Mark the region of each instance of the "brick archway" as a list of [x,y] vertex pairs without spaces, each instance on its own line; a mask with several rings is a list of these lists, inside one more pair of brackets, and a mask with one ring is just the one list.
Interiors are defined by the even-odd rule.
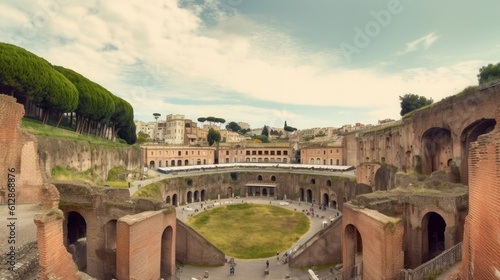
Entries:
[[160,263],[161,261],[160,268],[160,276],[164,279],[172,279],[172,275],[174,274],[175,260],[171,257],[175,255],[173,252],[174,248],[173,230],[171,226],[169,226],[164,229],[161,239],[161,252]]

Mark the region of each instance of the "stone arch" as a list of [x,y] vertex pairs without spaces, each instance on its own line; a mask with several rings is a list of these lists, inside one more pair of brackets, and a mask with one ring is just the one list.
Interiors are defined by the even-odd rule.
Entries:
[[326,193],[324,193],[323,196],[322,205],[327,206],[331,205],[330,204],[329,195]]
[[174,206],[178,206],[178,196],[177,194],[173,194],[172,197],[172,205]]
[[344,228],[343,239],[343,249],[345,250],[344,255],[345,259],[343,262],[345,266],[343,269],[344,276],[347,276],[346,280],[347,279],[355,278],[363,275],[362,271],[363,257],[363,239],[361,234],[357,228],[353,224],[349,224]]
[[451,134],[449,130],[444,128],[434,127],[427,130],[422,136],[422,173],[429,174],[435,171],[442,170],[446,167],[445,165],[449,157],[453,155],[453,146]]
[[149,168],[152,169],[156,168],[155,167],[155,163],[152,159],[149,164]]
[[190,179],[186,179],[186,182],[187,186],[192,186],[193,184],[193,180],[189,178]]
[[194,202],[192,201],[193,197],[192,191],[188,191],[186,195],[186,200],[188,204]]
[[67,218],[66,231],[67,235],[66,242],[68,248],[68,252],[72,255],[73,260],[77,266],[79,271],[86,271],[87,267],[87,224],[84,217],[79,213],[75,211],[68,212]]
[[311,179],[310,180],[310,184],[314,184],[312,185],[316,184],[316,180],[313,178]]
[[189,165],[189,161],[187,158],[184,162],[184,165],[187,166]]
[[422,263],[423,263],[433,258],[445,250],[445,237],[446,223],[443,217],[439,214],[435,212],[428,212],[422,219],[422,257],[423,255]]
[[276,176],[272,175],[270,179],[272,180],[270,181],[276,181]]
[[227,192],[227,194],[228,198],[232,197],[233,191],[232,187],[228,187]]
[[199,202],[199,198],[200,200],[199,196],[199,192],[200,191],[196,190],[194,192],[194,202]]
[[167,226],[162,233],[161,242],[160,274],[161,278],[166,279],[171,279],[174,272],[174,264],[175,260],[173,251],[174,245],[173,230],[171,226]]
[[162,160],[158,160],[158,167],[162,167]]
[[307,192],[306,202],[313,202],[313,198],[312,191],[311,189],[308,189]]
[[177,166],[182,166],[182,160],[179,159],[177,162]]
[[168,196],[166,198],[166,203],[169,204],[171,203],[171,198],[172,197]]
[[258,181],[262,181],[262,176],[260,175],[258,175],[257,179]]
[[206,191],[207,190],[203,189],[202,188],[200,196],[201,200],[201,201],[205,201],[206,199]]
[[327,186],[330,187],[332,186],[332,184],[331,180],[327,180],[326,183]]
[[491,132],[495,128],[496,124],[496,119],[482,119],[476,121],[472,123],[463,130],[461,134],[461,156],[460,173],[461,183],[468,185],[468,154],[470,146],[470,143],[475,142],[480,135],[485,134]]
[[267,188],[263,188],[262,191],[262,196],[267,196],[268,195]]
[[331,195],[330,193],[330,200],[331,204],[330,207],[336,209],[338,209],[337,203],[337,199],[336,194],[332,193]]
[[175,161],[176,160],[171,160],[171,166],[176,166]]

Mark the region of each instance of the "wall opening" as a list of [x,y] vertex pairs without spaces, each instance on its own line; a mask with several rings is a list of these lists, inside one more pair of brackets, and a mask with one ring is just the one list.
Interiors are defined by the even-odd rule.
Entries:
[[87,248],[86,231],[87,227],[86,222],[82,215],[73,211],[68,214],[67,221],[67,248],[68,252],[72,255],[73,260],[77,266],[80,271],[86,272],[87,266]]
[[194,193],[194,202],[199,202],[200,201],[199,198],[199,192],[197,189]]
[[314,202],[313,200],[312,191],[313,190],[309,189],[307,191],[307,195],[306,202]]
[[172,197],[172,205],[174,206],[178,206],[178,198],[177,194],[174,194]]
[[116,279],[116,240],[117,220],[110,220],[105,226],[105,238],[106,258],[105,260],[107,269],[106,278]]
[[187,200],[186,200],[188,204],[193,202],[192,199],[193,195],[191,191],[188,191],[187,194]]
[[305,201],[304,198],[305,200],[304,193],[304,189],[302,188],[299,189],[300,197],[300,201]]
[[206,190],[203,189],[201,192],[201,201],[205,201],[206,199]]
[[475,122],[471,124],[463,130],[461,137],[461,154],[460,175],[462,183],[468,185],[468,155],[470,147],[470,142],[475,142],[480,135],[485,134],[491,132],[495,128],[496,124],[496,119],[483,119]]
[[154,169],[155,167],[155,162],[154,161],[150,161],[149,167],[150,169]]
[[161,260],[160,270],[161,268],[160,274],[161,278],[166,279],[171,279],[174,272],[173,253],[174,255],[173,248],[173,231],[171,226],[168,226],[163,232],[161,240]]
[[345,267],[343,268],[345,279],[350,279],[358,277],[363,275],[363,248],[362,237],[358,229],[354,225],[350,224],[345,227],[344,233],[345,251],[346,260],[343,261]]
[[445,250],[445,236],[446,224],[442,216],[434,212],[430,212],[425,215],[422,222],[423,254],[423,258],[422,263],[427,261],[435,257]]
[[166,198],[166,203],[169,204],[171,203],[171,198],[172,197],[168,196]]
[[322,204],[323,206],[328,207],[330,204],[329,197],[330,196],[326,193],[323,194],[323,199]]

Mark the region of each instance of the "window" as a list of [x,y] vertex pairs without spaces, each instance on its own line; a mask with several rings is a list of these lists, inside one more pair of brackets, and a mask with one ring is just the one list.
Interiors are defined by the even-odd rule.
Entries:
[[246,155],[250,155],[250,151],[246,151]]
[[284,150],[286,151],[283,151],[283,155],[288,155],[288,151]]
[[182,152],[180,151],[178,151],[178,156],[181,156],[182,154]]
[[271,155],[275,155],[275,151],[271,151],[270,153]]
[[227,150],[226,153],[226,155],[229,155],[229,150]]

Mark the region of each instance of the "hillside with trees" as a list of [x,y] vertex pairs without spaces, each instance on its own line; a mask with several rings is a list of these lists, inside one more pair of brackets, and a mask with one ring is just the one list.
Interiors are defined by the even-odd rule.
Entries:
[[[4,43],[0,43],[0,93],[10,95],[16,98],[17,102],[23,104],[25,108],[26,116],[38,119],[44,124],[51,123],[56,126],[63,125],[72,129],[79,134],[91,134],[105,139],[114,140],[118,137],[130,144],[136,143],[136,138],[133,108],[127,101],[113,94],[100,85],[88,79],[75,71],[59,66],[54,66],[44,59],[24,49],[14,45]],[[61,121],[65,118],[65,122]]]

